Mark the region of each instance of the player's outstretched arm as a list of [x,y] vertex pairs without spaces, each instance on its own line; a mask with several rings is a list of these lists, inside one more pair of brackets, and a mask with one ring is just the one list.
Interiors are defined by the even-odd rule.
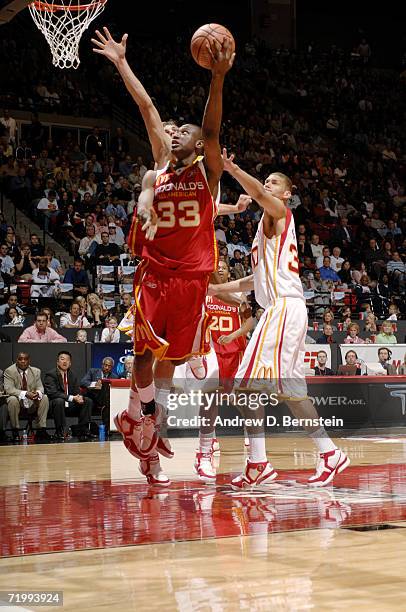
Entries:
[[128,63],[126,59],[126,46],[128,34],[123,35],[121,42],[116,42],[111,35],[107,27],[103,27],[103,34],[98,30],[96,30],[97,39],[92,37],[91,41],[95,46],[92,51],[108,58],[116,67],[121,76],[128,91],[138,106],[144,121],[147,130],[153,153],[154,160],[160,168],[167,162],[170,156],[170,144],[167,136],[164,131],[161,118],[158,111],[153,103],[151,98],[140,81],[135,75]]
[[250,317],[243,322],[239,329],[232,333],[227,335],[222,335],[217,339],[218,344],[223,345],[228,344],[242,336],[246,336],[254,327],[254,318]]
[[232,52],[230,41],[226,38],[221,46],[217,41],[211,41],[208,48],[212,58],[212,66],[211,70],[212,74],[209,94],[205,109],[202,126],[202,131],[204,144],[205,160],[208,176],[208,183],[213,196],[217,196],[218,185],[223,169],[223,163],[219,140],[222,116],[222,102],[223,86],[226,73],[231,69],[236,54]]
[[154,195],[154,186],[156,178],[156,171],[147,171],[143,178],[142,186],[142,190],[139,197],[137,207],[137,215],[142,224],[143,222],[142,229],[145,233],[148,240],[153,240],[154,237],[158,228],[157,224],[158,220],[156,213],[153,207]]
[[252,197],[245,195],[247,194],[242,194],[235,205],[229,204],[224,204],[220,203],[218,207],[218,215],[226,215],[235,214],[243,212],[247,209],[249,205],[252,201]]
[[217,284],[209,284],[208,291],[208,295],[213,295],[218,296],[221,300],[220,295],[222,293],[233,293],[248,292],[254,290],[254,277],[255,276],[251,275],[246,277],[225,283]]
[[282,200],[271,195],[265,188],[261,182],[240,168],[234,161],[235,156],[233,154],[228,157],[227,150],[224,147],[222,157],[223,159],[224,169],[236,179],[245,190],[249,196],[261,206],[275,219],[285,218],[286,214],[286,208]]

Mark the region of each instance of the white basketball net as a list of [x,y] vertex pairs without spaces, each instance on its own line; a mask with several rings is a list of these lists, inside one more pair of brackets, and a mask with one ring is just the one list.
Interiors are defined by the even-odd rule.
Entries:
[[51,49],[53,65],[60,68],[78,68],[80,63],[79,54],[79,43],[84,32],[90,24],[103,10],[107,0],[82,0],[83,4],[78,0],[58,0],[58,2],[36,0],[29,5],[30,13],[36,25],[45,37]]

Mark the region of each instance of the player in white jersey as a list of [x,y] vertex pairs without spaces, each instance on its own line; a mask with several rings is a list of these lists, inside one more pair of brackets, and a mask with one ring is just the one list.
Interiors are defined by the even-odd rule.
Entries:
[[[223,150],[224,168],[243,186],[249,197],[255,200],[264,210],[252,248],[252,258],[253,275],[224,285],[210,286],[210,293],[255,290],[256,301],[264,308],[264,312],[251,338],[236,376],[237,384],[242,388],[257,387],[267,379],[274,381],[279,397],[285,401],[296,418],[311,420],[312,424],[304,427],[318,448],[320,455],[316,473],[307,481],[314,486],[324,486],[330,483],[336,474],[344,470],[349,464],[349,458],[337,448],[318,421],[318,414],[307,394],[304,364],[305,340],[307,328],[307,311],[299,275],[299,266],[294,222],[291,211],[285,205],[291,194],[292,183],[286,175],[277,172],[270,174],[264,185],[243,170]],[[236,489],[245,488],[272,481],[277,475],[271,464],[267,462],[264,433],[263,428],[247,427],[250,440],[250,453],[243,473],[231,482]]]

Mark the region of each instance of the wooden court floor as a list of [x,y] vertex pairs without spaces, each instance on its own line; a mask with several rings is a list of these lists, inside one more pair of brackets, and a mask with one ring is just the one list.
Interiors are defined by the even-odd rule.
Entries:
[[[0,447],[0,590],[64,591],[64,610],[177,610],[181,611],[288,610],[400,610],[405,608],[406,516],[406,431],[397,431],[388,437],[376,435],[340,440],[339,444],[351,457],[351,465],[328,490],[313,490],[303,484],[315,462],[314,446],[304,437],[274,437],[268,440],[269,456],[280,475],[274,485],[249,493],[234,493],[229,486],[230,476],[240,471],[244,456],[241,438],[220,439],[222,453],[218,461],[218,481],[215,487],[201,485],[191,471],[196,440],[174,439],[175,459],[162,461],[173,485],[163,491],[149,488],[138,472],[137,463],[119,442]],[[46,609],[24,605],[19,610]]]

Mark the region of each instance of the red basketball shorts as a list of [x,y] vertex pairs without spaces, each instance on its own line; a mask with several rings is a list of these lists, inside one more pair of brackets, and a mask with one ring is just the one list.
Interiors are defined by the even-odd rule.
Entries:
[[210,351],[210,336],[208,328],[210,323],[210,317],[205,310],[205,300],[208,284],[208,275],[198,279],[187,279],[179,277],[163,277],[148,269],[141,263],[137,270],[134,282],[134,352],[138,355],[142,354],[147,350],[151,350],[158,360],[184,360],[193,355],[206,354]]
[[220,385],[227,390],[231,390],[233,386],[234,380],[243,356],[243,352],[237,352],[230,353],[217,353],[217,357],[219,372]]

